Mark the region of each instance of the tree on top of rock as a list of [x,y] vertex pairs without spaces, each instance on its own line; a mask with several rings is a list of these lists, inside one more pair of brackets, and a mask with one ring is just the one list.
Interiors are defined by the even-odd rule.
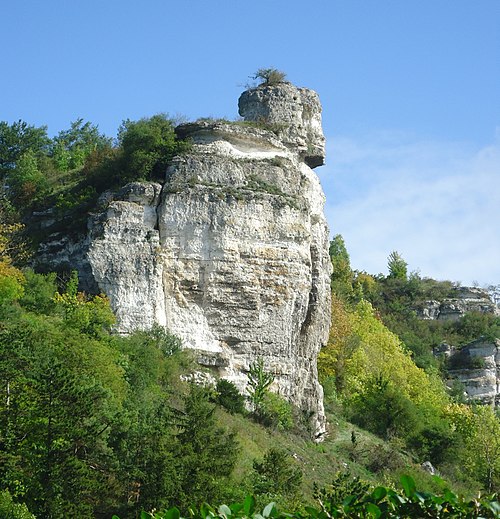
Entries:
[[280,71],[275,68],[259,68],[256,72],[252,78],[261,81],[260,86],[273,86],[282,83],[286,83],[286,73]]

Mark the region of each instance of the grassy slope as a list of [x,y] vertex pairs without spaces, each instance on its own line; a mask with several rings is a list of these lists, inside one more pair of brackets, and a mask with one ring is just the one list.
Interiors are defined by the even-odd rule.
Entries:
[[[285,449],[295,460],[302,470],[303,474],[302,492],[307,502],[312,502],[313,486],[316,482],[319,486],[329,485],[337,472],[350,472],[352,476],[358,476],[374,484],[394,485],[398,486],[400,475],[409,474],[414,478],[419,489],[435,492],[442,492],[444,488],[452,486],[455,491],[466,495],[474,491],[467,485],[455,480],[451,483],[440,481],[420,468],[419,464],[396,443],[386,442],[375,436],[346,421],[335,411],[327,412],[330,432],[324,442],[316,444],[299,431],[279,431],[266,428],[241,415],[230,415],[220,408],[217,415],[221,425],[237,432],[237,436],[242,449],[233,474],[234,479],[243,494],[251,492],[250,476],[254,459],[261,460],[268,449],[276,447]],[[355,447],[352,441],[352,431],[355,431],[356,441]]]

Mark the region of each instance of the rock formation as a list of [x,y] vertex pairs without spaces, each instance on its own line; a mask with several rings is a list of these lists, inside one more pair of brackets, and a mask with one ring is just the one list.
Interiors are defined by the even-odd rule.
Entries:
[[200,363],[209,366],[244,391],[249,364],[262,357],[266,369],[275,375],[274,390],[312,416],[311,425],[316,436],[321,436],[325,429],[321,387],[318,383],[316,361],[318,352],[327,339],[330,319],[330,261],[328,253],[329,234],[323,212],[324,196],[318,179],[311,168],[324,163],[324,139],[321,127],[321,107],[314,91],[283,84],[258,87],[243,93],[239,101],[239,110],[244,119],[241,123],[205,122],[187,124],[177,128],[178,134],[193,141],[192,151],[174,159],[167,172],[164,183],[130,183],[119,192],[102,194],[96,214],[89,221],[87,237],[78,243],[63,241],[45,244],[43,258],[52,264],[65,262],[79,269],[86,286],[107,293],[118,319],[117,330],[125,334],[137,328],[147,329],[156,323],[167,327],[182,338],[186,346],[197,350]]
[[492,313],[496,315],[500,315],[499,309],[491,299],[486,291],[482,289],[473,287],[458,287],[454,289],[455,294],[454,297],[447,298],[441,301],[433,300],[422,303],[415,309],[417,316],[423,319],[434,320],[457,320],[467,313],[472,311],[484,313]]
[[[463,386],[465,395],[468,400],[483,404],[500,405],[500,339],[481,337],[459,348],[449,344],[444,343],[434,348],[434,355],[446,359],[447,372],[450,384],[457,379]],[[417,315],[423,319],[433,320],[456,321],[469,312],[475,312],[500,316],[499,309],[489,296],[488,292],[482,289],[473,287],[458,287],[454,289],[455,297],[448,298],[441,301],[426,301],[417,310]]]
[[448,363],[450,367],[448,374],[451,380],[458,380],[463,384],[464,390],[468,399],[478,403],[498,406],[500,402],[500,339],[490,340],[482,337],[457,350],[448,346],[448,351],[440,352],[448,357]]

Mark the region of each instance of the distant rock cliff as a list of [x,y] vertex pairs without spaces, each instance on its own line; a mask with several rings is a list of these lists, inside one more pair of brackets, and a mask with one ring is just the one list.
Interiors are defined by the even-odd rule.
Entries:
[[[467,399],[478,403],[498,406],[500,402],[500,338],[487,338],[483,336],[461,347],[457,347],[444,343],[434,349],[435,356],[446,358],[447,371],[450,384],[457,379],[463,386]],[[448,298],[441,301],[428,301],[419,306],[417,310],[417,315],[424,319],[451,321],[456,321],[469,312],[500,316],[500,310],[491,299],[487,291],[473,287],[456,287],[454,291],[454,297]]]
[[468,312],[492,313],[496,315],[500,315],[499,309],[491,299],[486,291],[482,289],[473,287],[458,287],[453,290],[454,292],[453,296],[440,301],[434,300],[426,301],[418,305],[415,309],[417,316],[423,319],[434,320],[457,320]]
[[324,434],[325,426],[321,388],[317,378],[316,355],[327,340],[330,321],[330,261],[328,253],[329,235],[323,211],[324,195],[318,179],[311,168],[324,163],[324,142],[321,126],[321,108],[317,95],[312,91],[283,83],[275,86],[262,86],[244,92],[239,101],[239,110],[244,119],[242,123],[204,122],[187,124],[177,128],[177,133],[193,140],[193,151],[176,158],[168,169],[164,183],[131,183],[119,191],[102,195],[85,239],[75,244],[63,238],[57,243],[46,243],[42,251],[46,261],[53,264],[65,262],[79,269],[87,286],[107,293],[118,318],[117,330],[125,333],[137,328],[147,329],[158,322],[183,338],[185,345],[198,351],[200,362],[211,367],[244,390],[249,365],[260,357],[275,376],[275,390],[312,416],[312,425],[316,435]]
[[500,406],[500,339],[489,339],[481,337],[460,349],[456,349],[447,345],[442,345],[437,353],[447,357],[449,366],[448,374],[450,381],[458,380],[463,386],[467,399],[479,403]]

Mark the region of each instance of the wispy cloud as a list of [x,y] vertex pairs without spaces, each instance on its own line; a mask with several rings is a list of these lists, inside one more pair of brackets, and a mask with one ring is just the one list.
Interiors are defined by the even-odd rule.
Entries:
[[394,133],[383,133],[357,140],[347,137],[334,139],[329,146],[328,166],[318,170],[327,196],[326,214],[333,234],[339,233],[343,235],[350,253],[353,268],[373,273],[386,272],[387,257],[392,250],[399,251],[409,264],[410,270],[420,270],[421,275],[471,284],[476,281],[482,284],[500,284],[500,133],[490,145],[478,149],[469,143],[419,141],[405,135]]

